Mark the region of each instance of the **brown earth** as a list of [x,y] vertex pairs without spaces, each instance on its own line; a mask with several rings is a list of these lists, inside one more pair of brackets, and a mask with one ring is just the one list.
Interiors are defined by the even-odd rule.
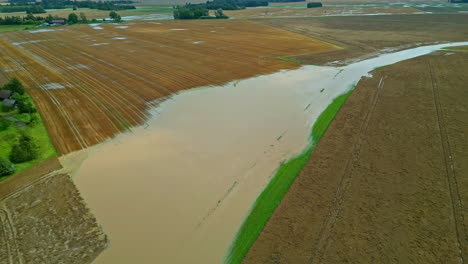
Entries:
[[0,263],[16,264],[25,263],[73,263],[80,264],[91,263],[107,246],[107,238],[86,207],[70,177],[65,174],[56,174],[50,173],[61,167],[58,160],[54,158],[22,172],[1,182],[0,191]]
[[230,81],[278,71],[297,68],[300,64],[279,60],[278,58],[303,54],[326,52],[340,48],[334,45],[280,29],[245,20],[215,21],[188,21],[135,22],[123,24],[100,24],[98,28],[87,25],[70,26],[58,28],[53,31],[24,31],[0,35],[0,43],[5,52],[0,53],[0,69],[10,77],[16,76],[25,83],[41,114],[56,149],[63,154],[98,143],[146,120],[148,116],[147,110],[154,100],[168,97],[181,90],[202,86],[223,84]]
[[[229,10],[224,11],[225,14],[233,18],[242,18],[246,19],[259,18],[274,18],[301,17],[301,19],[305,17],[326,16],[346,16],[364,14],[405,14],[420,13],[423,11],[411,7],[391,6],[386,7],[378,6],[326,6],[319,8],[269,8],[255,7],[242,10],[229,11]],[[277,3],[283,5],[291,5],[288,3]],[[302,1],[302,5],[306,6],[306,3]]]
[[468,41],[468,14],[425,14],[423,15],[400,15],[364,16],[300,18],[255,19],[255,21],[287,30],[340,45],[348,49],[318,54],[297,56],[292,59],[311,64],[343,65],[359,60],[370,58],[385,52],[390,52],[422,45],[448,41]]
[[464,204],[468,201],[468,178],[463,176],[468,174],[468,91],[465,86],[468,81],[468,53],[439,52],[399,63],[372,71],[374,77],[362,79],[341,110],[316,148],[311,158],[294,183],[244,260],[244,264],[280,263],[460,263],[461,258],[468,259],[467,208]]

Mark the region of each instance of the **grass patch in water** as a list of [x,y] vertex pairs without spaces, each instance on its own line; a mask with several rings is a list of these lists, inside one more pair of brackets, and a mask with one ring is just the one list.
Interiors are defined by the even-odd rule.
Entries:
[[334,99],[332,103],[322,112],[313,125],[310,138],[312,143],[303,153],[282,164],[268,184],[255,201],[248,215],[241,226],[235,238],[228,251],[225,261],[226,264],[236,264],[241,263],[247,253],[262,231],[265,225],[287,192],[296,177],[307,162],[317,144],[326,131],[332,121],[351,93],[354,87],[348,92]]
[[290,58],[292,57],[286,57],[284,58],[279,58],[279,60],[288,61],[288,62],[292,62],[300,64],[305,64],[301,62],[293,59]]
[[468,52],[468,46],[460,46],[458,47],[446,47],[441,49],[441,50],[448,51],[453,51],[464,52]]

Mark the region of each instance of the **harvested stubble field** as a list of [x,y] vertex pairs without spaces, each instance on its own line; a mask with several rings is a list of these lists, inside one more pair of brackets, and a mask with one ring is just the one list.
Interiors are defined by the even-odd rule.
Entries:
[[280,263],[459,263],[468,258],[468,207],[468,178],[463,176],[468,173],[468,107],[466,83],[468,83],[468,52],[441,51],[378,69],[372,72],[373,77],[361,80],[317,146],[311,158],[297,178],[244,260],[244,264]]
[[453,14],[449,15],[439,14],[421,14],[419,15],[397,15],[338,17],[296,18],[256,19],[255,21],[333,43],[348,48],[341,50],[318,54],[311,56],[306,55],[293,57],[291,59],[305,63],[316,64],[344,65],[355,61],[373,57],[381,53],[390,52],[422,45],[447,41],[466,41],[468,37],[468,14]]
[[0,189],[0,263],[16,264],[27,263],[62,263],[85,264],[91,263],[107,246],[107,238],[86,207],[70,177],[65,174],[49,174],[61,167],[56,158],[42,163],[35,167],[20,173],[2,182]]
[[[266,8],[258,7],[241,10],[229,11],[227,10],[223,12],[229,16],[235,18],[242,18],[247,19],[256,18],[303,17],[328,16],[346,16],[368,14],[374,15],[379,14],[402,14],[421,13],[422,11],[411,7],[395,6],[325,6],[320,8]],[[305,7],[305,2],[302,3]]]
[[53,29],[7,33],[0,37],[0,43],[4,50],[0,58],[0,69],[10,77],[16,76],[25,83],[42,116],[56,149],[63,154],[98,143],[133,126],[143,124],[148,117],[147,111],[156,99],[166,98],[181,90],[202,86],[222,84],[234,80],[296,67],[300,64],[280,60],[277,58],[338,50],[337,46],[284,30],[245,20],[219,21],[194,21],[138,22],[123,24],[82,25]]

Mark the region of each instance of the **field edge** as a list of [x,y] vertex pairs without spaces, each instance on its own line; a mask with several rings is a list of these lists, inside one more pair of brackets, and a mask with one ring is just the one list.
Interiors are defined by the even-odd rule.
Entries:
[[240,264],[262,231],[264,227],[282,200],[292,184],[303,168],[309,159],[320,139],[326,131],[329,126],[354,89],[354,83],[347,92],[335,98],[331,104],[323,111],[314,123],[311,130],[311,134],[309,138],[311,143],[302,153],[282,164],[280,166],[270,181],[258,197],[254,203],[236,235],[224,259],[224,264]]

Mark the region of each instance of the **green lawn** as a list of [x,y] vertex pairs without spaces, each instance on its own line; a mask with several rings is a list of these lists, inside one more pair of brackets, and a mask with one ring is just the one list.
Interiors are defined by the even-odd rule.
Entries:
[[0,33],[7,32],[22,30],[27,29],[33,29],[39,27],[35,25],[0,25]]
[[234,241],[231,246],[225,259],[225,263],[232,264],[241,263],[246,254],[261,232],[274,211],[281,201],[296,177],[308,160],[317,144],[340,109],[352,91],[352,90],[336,98],[321,114],[313,125],[310,139],[312,143],[302,154],[282,164],[269,183],[259,196],[253,205],[249,214],[243,223],[238,232]]
[[[3,131],[0,131],[0,157],[8,159],[12,146],[16,143],[19,136],[19,130],[22,130],[31,135],[35,142],[39,147],[39,156],[37,159],[27,162],[16,164],[17,173],[33,166],[58,154],[57,153],[49,137],[40,115],[38,113],[34,113],[36,120],[33,126],[31,123],[27,127],[17,128],[12,124],[17,121],[12,122],[11,126],[7,129]],[[0,112],[0,118],[7,114],[13,114],[13,117],[19,121],[28,122],[31,120],[31,114],[26,113],[20,114],[17,109],[15,111],[7,113]],[[16,174],[0,177],[0,181],[1,181]]]

